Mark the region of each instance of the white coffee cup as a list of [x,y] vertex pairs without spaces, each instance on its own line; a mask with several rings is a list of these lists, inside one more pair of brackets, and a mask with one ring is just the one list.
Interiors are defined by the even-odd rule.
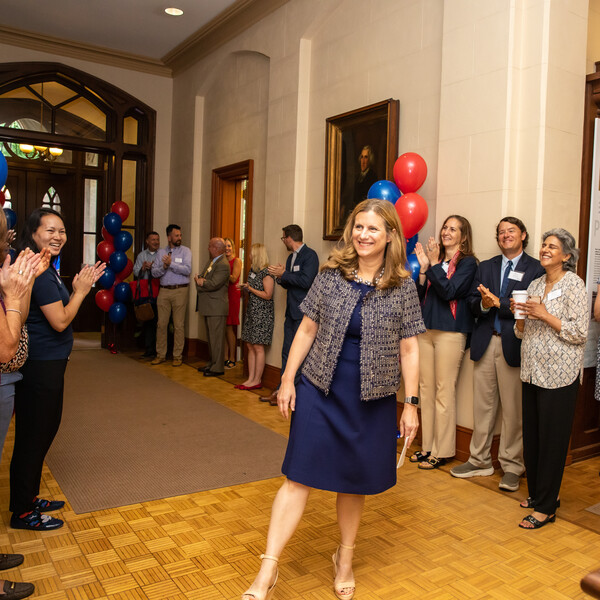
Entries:
[[[527,290],[516,290],[512,292],[512,298],[515,303],[526,303],[528,298]],[[525,319],[525,315],[522,311],[515,309],[514,314],[515,319]]]

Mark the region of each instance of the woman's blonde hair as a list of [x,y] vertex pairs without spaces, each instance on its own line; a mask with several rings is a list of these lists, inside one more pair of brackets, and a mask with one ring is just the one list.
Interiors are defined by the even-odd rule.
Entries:
[[269,264],[268,254],[264,245],[260,243],[256,243],[251,245],[250,253],[251,271],[258,272],[267,267]]
[[406,242],[403,234],[401,222],[393,205],[388,200],[374,199],[367,199],[357,205],[347,220],[342,237],[331,253],[327,261],[321,266],[321,270],[328,269],[339,269],[343,276],[349,280],[353,279],[353,271],[358,270],[358,256],[352,240],[352,236],[356,215],[362,212],[373,212],[383,219],[386,232],[390,237],[384,255],[384,273],[377,285],[378,290],[397,286],[403,278],[409,278],[410,274],[405,267],[407,261],[406,250]]
[[229,242],[231,245],[233,254],[235,255],[236,251],[236,248],[235,243],[233,240],[233,239],[227,237],[223,239],[225,243]]

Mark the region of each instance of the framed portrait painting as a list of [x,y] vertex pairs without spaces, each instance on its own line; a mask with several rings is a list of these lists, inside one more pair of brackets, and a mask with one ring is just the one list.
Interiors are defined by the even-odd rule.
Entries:
[[371,185],[377,181],[391,178],[398,150],[399,122],[399,100],[389,99],[326,119],[325,201],[324,210],[324,228],[323,239],[336,240],[340,238],[347,218],[358,203],[366,198]]

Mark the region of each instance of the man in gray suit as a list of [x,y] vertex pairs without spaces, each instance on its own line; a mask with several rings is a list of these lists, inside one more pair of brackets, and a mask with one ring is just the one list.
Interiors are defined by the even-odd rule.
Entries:
[[205,367],[197,369],[203,372],[205,378],[224,374],[224,343],[227,317],[228,313],[228,287],[230,272],[230,268],[225,255],[225,241],[221,238],[212,238],[209,242],[208,248],[210,257],[201,275],[194,276],[197,290],[197,310],[200,315],[204,316],[208,338],[210,357],[209,361]]

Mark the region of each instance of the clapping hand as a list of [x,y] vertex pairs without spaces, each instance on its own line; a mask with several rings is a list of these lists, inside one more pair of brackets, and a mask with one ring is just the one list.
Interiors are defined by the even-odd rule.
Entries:
[[425,251],[431,265],[439,264],[439,256],[440,248],[439,244],[434,237],[430,237],[425,248]]
[[34,277],[34,271],[32,267],[32,261],[28,260],[28,256],[33,254],[30,250],[21,252],[13,264],[11,265],[10,255],[7,256],[0,271],[0,287],[4,295],[6,305],[13,302],[18,304],[30,291]]
[[106,264],[100,261],[99,261],[94,265],[85,265],[77,275],[76,274],[73,280],[73,291],[87,296],[93,285],[103,274],[106,268]]
[[285,267],[281,264],[278,264],[274,265],[270,265],[268,268],[268,273],[274,277],[279,278],[282,276],[285,271]]
[[427,256],[421,243],[417,242],[415,246],[415,253],[420,266],[420,271],[423,272],[429,268],[430,264],[429,258]]
[[489,289],[482,284],[480,284],[477,288],[481,295],[481,299],[482,305],[484,309],[489,309],[493,307],[500,308],[500,302],[499,298],[492,293]]

